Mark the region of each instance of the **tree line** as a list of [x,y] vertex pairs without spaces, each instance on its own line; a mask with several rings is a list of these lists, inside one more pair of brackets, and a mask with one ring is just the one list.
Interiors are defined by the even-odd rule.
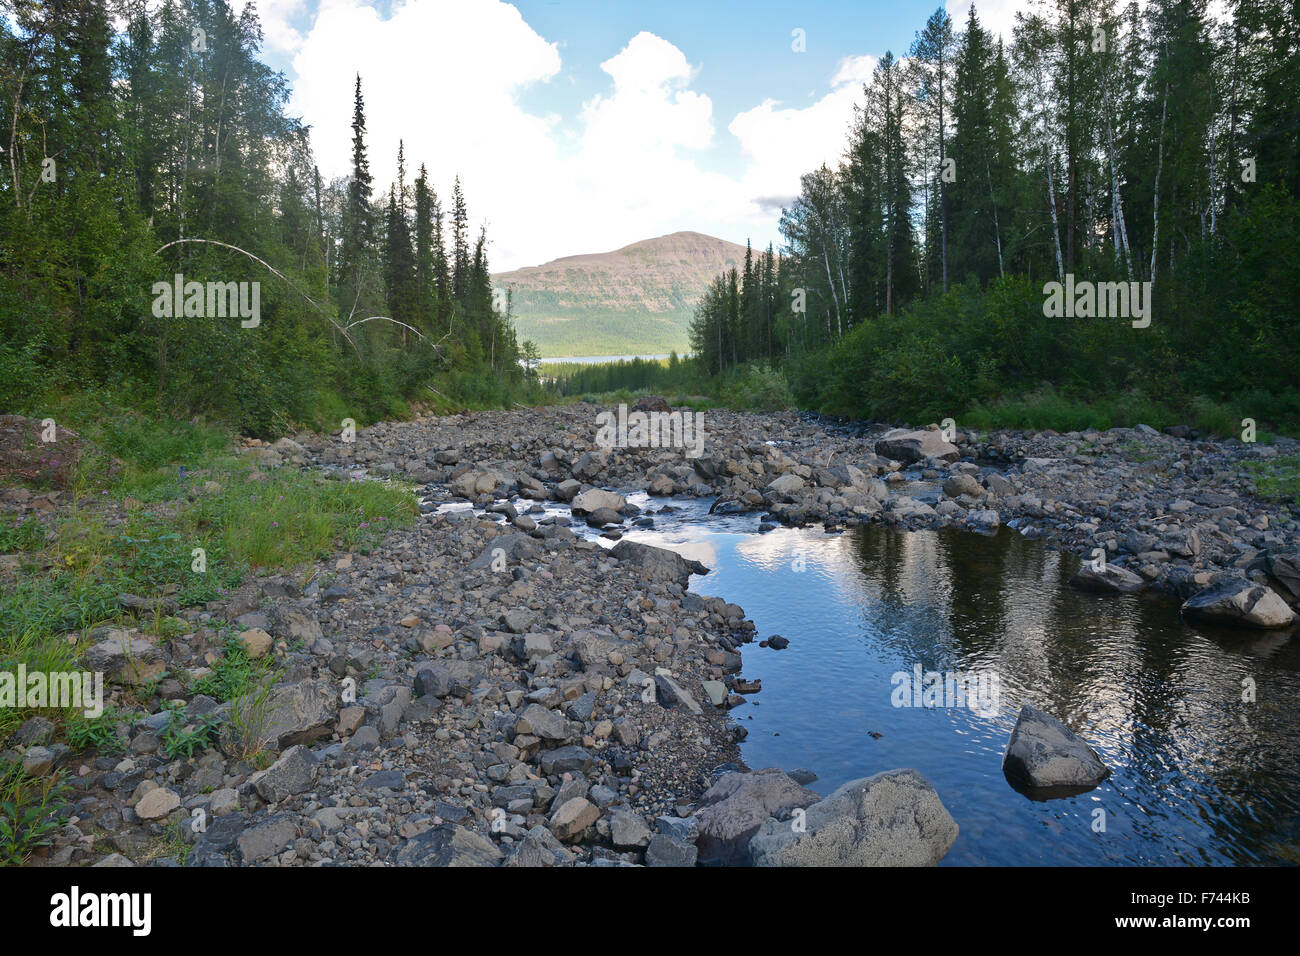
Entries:
[[[536,387],[521,367],[508,302],[492,299],[486,231],[474,235],[458,178],[446,213],[424,164],[412,175],[400,146],[388,187],[377,194],[368,152],[361,76],[354,86],[350,174],[323,182],[305,126],[286,113],[288,82],[259,59],[263,33],[252,4],[236,15],[228,0],[122,0],[2,0],[0,9],[0,86],[7,116],[0,150],[0,406],[19,408],[44,392],[100,388],[150,401],[174,415],[211,414],[251,434],[277,434],[305,424],[337,426],[343,416],[363,420],[401,412],[412,397],[455,404],[499,404]],[[154,316],[150,289],[177,274],[187,282],[260,281],[261,320],[254,328],[204,315]]]
[[[1241,406],[1279,421],[1300,422],[1300,401],[1292,374],[1300,355],[1295,306],[1300,290],[1300,258],[1295,247],[1300,179],[1300,14],[1289,0],[1229,0],[1223,20],[1212,19],[1203,0],[1153,0],[1143,9],[1109,0],[1035,0],[1005,41],[983,27],[973,4],[960,30],[942,7],[929,17],[903,58],[887,51],[877,62],[852,121],[842,159],[802,176],[800,193],[783,211],[779,227],[786,244],[771,267],[719,277],[698,305],[691,343],[710,374],[758,361],[780,361],[801,404],[876,417],[948,414],[1044,386],[1091,396],[1133,394],[1175,404],[1191,396]],[[1113,317],[1062,318],[1044,315],[1044,285],[1070,277],[1085,282],[1149,283],[1154,321],[1145,329]]]

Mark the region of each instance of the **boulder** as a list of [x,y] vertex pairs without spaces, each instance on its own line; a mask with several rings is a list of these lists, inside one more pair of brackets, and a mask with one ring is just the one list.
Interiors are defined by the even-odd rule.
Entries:
[[940,431],[936,429],[930,429],[911,431],[904,429],[894,429],[884,434],[876,443],[874,451],[878,455],[907,464],[912,464],[933,457],[947,461],[957,461],[960,457],[960,453],[956,446],[944,440]]
[[683,709],[696,716],[702,714],[702,708],[691,693],[669,675],[663,674],[657,674],[654,678],[658,701],[665,707]]
[[307,790],[311,787],[315,774],[316,758],[306,746],[296,745],[286,750],[276,762],[272,764],[256,782],[255,788],[261,798],[269,803],[276,803]]
[[266,631],[260,628],[252,627],[240,633],[239,638],[250,658],[258,659],[266,655],[272,647],[273,639]]
[[755,866],[934,866],[942,859],[958,836],[958,827],[931,785],[917,771],[902,768],[847,782],[826,798],[807,807],[802,832],[795,832],[793,821],[767,820],[749,843],[751,860]]
[[486,470],[471,470],[453,479],[449,486],[451,491],[458,497],[472,500],[483,494],[492,494],[510,487],[514,483],[510,477],[498,471]]
[[556,809],[549,821],[550,829],[557,839],[566,842],[575,840],[600,818],[600,810],[584,797],[575,797],[566,801]]
[[609,509],[616,512],[625,507],[628,501],[621,495],[599,488],[591,488],[572,499],[571,508],[574,513],[583,514],[595,512],[601,509]]
[[179,807],[181,803],[180,796],[170,789],[160,787],[146,793],[136,805],[135,811],[141,820],[156,820],[165,817]]
[[130,636],[123,632],[115,632],[115,636],[95,644],[85,654],[84,661],[90,671],[103,673],[106,680],[116,683],[134,685],[146,683],[162,674],[167,667],[159,649],[141,638]]
[[673,494],[675,490],[675,486],[673,480],[666,475],[660,474],[652,478],[646,490],[651,496],[669,496]]
[[581,483],[571,478],[568,478],[556,484],[554,491],[557,500],[564,501],[570,501],[581,491]]
[[291,642],[302,641],[307,647],[323,637],[321,626],[313,617],[296,607],[282,604],[272,608],[268,615],[272,636]]
[[1015,487],[1009,479],[998,473],[994,472],[985,476],[985,486],[990,493],[1001,496],[1014,495],[1016,491]]
[[409,839],[398,848],[393,858],[398,865],[429,867],[478,867],[499,865],[504,854],[488,837],[454,824],[443,824],[425,831]]
[[584,453],[574,465],[572,471],[574,477],[583,481],[592,481],[605,472],[608,461],[608,452],[601,449]]
[[1085,562],[1070,580],[1069,584],[1081,590],[1102,593],[1129,593],[1141,590],[1146,586],[1146,581],[1139,575],[1121,566],[1109,563],[1096,567],[1090,562]]
[[774,479],[765,487],[770,494],[788,495],[803,489],[806,485],[802,477],[792,474],[785,474]]
[[509,857],[503,865],[507,867],[549,867],[571,862],[572,854],[566,850],[550,830],[539,824],[528,831],[522,839],[517,842]]
[[330,735],[338,719],[339,697],[333,685],[325,680],[309,680],[297,683],[278,686],[272,690],[268,700],[265,740],[274,741],[277,748],[282,749],[298,744],[307,744]]
[[694,867],[697,861],[698,849],[692,843],[672,835],[660,832],[654,835],[648,845],[645,855],[645,866],[650,867]]
[[598,508],[587,514],[586,522],[589,526],[600,528],[610,525],[622,524],[622,516],[615,510],[608,508]]
[[1242,578],[1231,577],[1211,585],[1192,595],[1182,606],[1182,613],[1190,618],[1232,625],[1259,628],[1276,628],[1285,627],[1295,622],[1296,614],[1278,594],[1271,589]]
[[568,721],[557,712],[534,703],[528,705],[522,712],[516,725],[516,732],[535,736],[548,741],[559,742],[564,740],[569,736]]
[[632,849],[646,847],[653,836],[642,815],[624,807],[617,807],[610,812],[610,840],[614,847],[620,849]]
[[634,412],[662,412],[667,413],[672,411],[671,407],[666,399],[661,396],[643,396],[634,403],[630,410]]
[[255,863],[269,859],[288,847],[297,836],[297,828],[293,813],[282,812],[271,815],[263,822],[240,833],[237,839],[237,845],[245,863]]
[[1300,599],[1300,550],[1287,553],[1269,554],[1267,567],[1268,571],[1278,582],[1287,596],[1292,600]]
[[1003,763],[1003,771],[1011,782],[1025,789],[1042,790],[1064,789],[1078,791],[1090,789],[1101,783],[1110,773],[1094,750],[1061,721],[1029,705],[1024,705],[1009,740]]
[[593,761],[591,754],[581,746],[571,745],[544,752],[541,757],[539,763],[542,773],[546,775],[570,773],[584,774],[590,767]]
[[623,563],[640,568],[650,577],[654,579],[674,581],[684,586],[688,584],[691,574],[708,574],[708,569],[698,561],[686,559],[672,551],[624,539],[619,541],[611,550],[611,555]]
[[779,768],[768,768],[750,773],[730,773],[725,775],[704,794],[695,813],[700,829],[698,848],[701,862],[713,865],[742,865],[748,861],[748,842],[767,820],[797,807],[807,807],[821,799],[818,794],[801,786]]
[[968,474],[958,474],[951,476],[944,481],[942,486],[944,494],[951,498],[956,498],[963,495],[973,498],[980,498],[985,494],[985,490],[974,477]]
[[489,543],[477,557],[466,567],[471,571],[496,566],[518,564],[522,559],[540,556],[542,552],[542,546],[537,540],[523,533],[500,536]]

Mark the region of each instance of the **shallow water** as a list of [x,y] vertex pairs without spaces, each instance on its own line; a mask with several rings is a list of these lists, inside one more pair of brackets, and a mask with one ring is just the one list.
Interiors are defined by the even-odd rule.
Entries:
[[[779,633],[791,642],[785,651],[745,645],[743,676],[762,679],[762,691],[731,713],[750,733],[741,750],[749,767],[811,768],[820,777],[811,787],[826,794],[845,781],[899,767],[914,767],[932,783],[961,830],[943,865],[1229,864],[1300,863],[1300,641],[1286,634],[1193,629],[1180,621],[1174,601],[1160,595],[1092,596],[1066,586],[1078,560],[1004,529],[993,537],[958,531],[896,532],[874,525],[836,536],[815,529],[779,529],[758,535],[758,516],[710,517],[698,502],[677,501],[680,512],[653,515],[660,501],[628,495],[656,518],[656,528],[631,530],[627,537],[670,548],[707,564],[712,573],[692,579],[691,589],[738,603],[757,626],[760,639]],[[1034,802],[1011,788],[1001,770],[1002,756],[1021,704],[1030,702],[1074,726],[1114,773],[1086,795]],[[921,670],[993,673],[1001,690],[996,708],[984,715],[965,707],[894,707],[892,675]],[[1242,702],[1247,679],[1254,682],[1256,703]]]

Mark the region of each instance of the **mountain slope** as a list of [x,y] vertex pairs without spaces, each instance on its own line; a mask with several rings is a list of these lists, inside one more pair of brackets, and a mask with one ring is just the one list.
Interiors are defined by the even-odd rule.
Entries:
[[513,288],[513,305],[520,342],[530,339],[538,345],[544,357],[583,355],[666,353],[687,350],[687,328],[696,303],[714,277],[730,267],[743,268],[745,246],[694,232],[685,231],[637,242],[612,252],[572,256],[494,276],[493,286]]

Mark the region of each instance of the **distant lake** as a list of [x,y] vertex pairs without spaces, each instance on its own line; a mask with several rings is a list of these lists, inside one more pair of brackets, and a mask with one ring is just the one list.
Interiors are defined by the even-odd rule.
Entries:
[[[670,358],[669,353],[659,355],[617,355],[595,356],[559,357],[549,357],[541,359],[543,364],[560,363],[575,363],[586,364],[609,363],[621,361],[630,361],[634,359],[651,360],[664,360]],[[685,358],[690,353],[678,353],[679,358]]]

